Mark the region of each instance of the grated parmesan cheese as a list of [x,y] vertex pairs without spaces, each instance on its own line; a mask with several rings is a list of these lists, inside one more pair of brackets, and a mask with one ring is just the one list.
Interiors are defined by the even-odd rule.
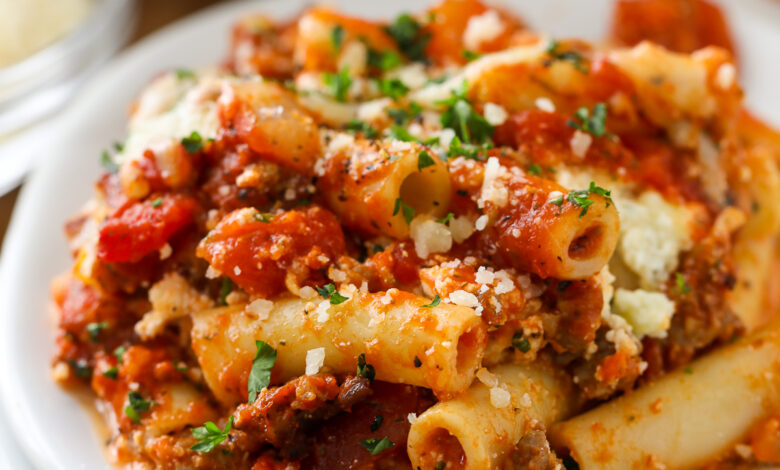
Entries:
[[510,406],[511,402],[511,396],[509,392],[497,386],[490,389],[490,401],[492,406],[496,408],[504,408]]
[[584,158],[593,140],[591,135],[587,133],[583,132],[578,129],[573,134],[570,140],[570,146],[572,153],[576,156],[580,158]]
[[556,108],[553,102],[549,98],[545,97],[538,97],[535,101],[535,106],[539,109],[543,111],[551,113],[555,112]]
[[733,87],[736,81],[736,70],[733,64],[729,63],[724,63],[718,67],[715,77],[715,84],[722,90],[726,91]]
[[412,412],[407,415],[407,419],[410,424],[414,424],[417,419],[417,414]]
[[463,290],[456,290],[449,294],[448,298],[450,303],[457,305],[469,307],[474,308],[480,305],[477,297],[475,295]]
[[500,126],[505,122],[508,117],[507,111],[501,106],[493,103],[488,102],[484,106],[484,116],[488,123],[494,126]]
[[315,310],[316,318],[317,323],[324,323],[328,321],[330,316],[329,312],[330,304],[329,300],[324,300],[318,304]]
[[325,355],[325,351],[324,347],[317,348],[308,350],[306,355],[305,362],[305,375],[313,375],[318,373],[322,367],[324,363]]
[[417,254],[420,258],[425,259],[430,253],[443,253],[449,251],[452,246],[452,235],[449,228],[445,225],[437,222],[433,217],[427,214],[421,214],[413,219],[410,225],[410,236],[414,242],[415,250]]
[[484,14],[472,16],[469,20],[463,34],[463,43],[467,50],[477,51],[483,43],[492,41],[502,33],[505,27],[503,22],[497,11],[493,10],[488,10]]
[[486,215],[481,215],[475,222],[475,227],[477,231],[481,231],[485,229],[487,225],[488,220],[488,216]]
[[474,233],[475,229],[474,225],[467,216],[454,217],[449,222],[449,226],[452,238],[456,243],[460,243],[466,240]]
[[[498,207],[502,207],[507,204],[509,196],[509,191],[501,179],[507,172],[506,168],[502,166],[497,157],[489,157],[485,165],[483,182],[482,183],[480,197],[477,202],[478,208],[483,208],[486,202],[490,202]],[[477,230],[483,230],[478,227]]]
[[257,316],[259,320],[263,320],[267,319],[272,309],[274,304],[270,301],[265,299],[256,299],[247,305],[246,309]]

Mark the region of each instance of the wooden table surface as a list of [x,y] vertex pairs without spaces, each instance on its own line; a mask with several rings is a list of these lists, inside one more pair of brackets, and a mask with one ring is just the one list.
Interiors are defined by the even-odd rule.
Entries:
[[[159,28],[188,14],[205,7],[219,2],[221,0],[135,0],[138,8],[138,22],[133,36],[128,45],[138,40]],[[20,188],[17,188],[0,198],[0,247],[20,189]]]

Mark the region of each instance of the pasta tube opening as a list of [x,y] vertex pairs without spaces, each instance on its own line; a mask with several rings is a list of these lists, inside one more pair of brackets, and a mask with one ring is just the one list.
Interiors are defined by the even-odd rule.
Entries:
[[439,213],[438,207],[447,199],[446,195],[440,194],[436,191],[438,179],[433,173],[416,171],[411,173],[404,179],[399,188],[399,198],[415,210],[417,214]]
[[569,258],[579,261],[586,260],[598,255],[599,247],[603,245],[604,227],[602,224],[595,224],[585,228],[580,234],[576,235],[568,248],[568,252]]

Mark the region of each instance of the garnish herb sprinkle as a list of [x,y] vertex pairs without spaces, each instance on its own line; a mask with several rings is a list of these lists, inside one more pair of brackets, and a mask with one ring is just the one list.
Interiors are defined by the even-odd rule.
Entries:
[[141,394],[135,391],[129,392],[127,397],[129,405],[125,407],[124,411],[126,416],[132,420],[136,424],[141,421],[140,414],[146,412],[152,406],[152,402],[143,398]]
[[[611,197],[611,191],[607,190],[596,185],[592,180],[588,189],[573,191],[567,194],[566,199],[573,204],[581,208],[579,216],[580,218],[587,214],[589,207],[595,202],[588,197],[592,194],[597,194],[607,199],[606,206],[607,207],[614,203]],[[548,201],[548,202],[557,206],[561,206],[564,200],[562,196],[559,196]]]
[[440,295],[436,294],[432,301],[428,304],[425,304],[420,307],[427,308],[432,308],[437,306],[440,304],[441,300]]
[[316,287],[317,292],[325,299],[330,299],[330,305],[337,305],[342,303],[350,299],[342,295],[337,291],[334,285],[331,283],[321,287]]
[[363,121],[354,118],[344,127],[348,132],[355,133],[359,132],[363,134],[366,138],[373,139],[378,138],[379,132],[369,124]]
[[394,209],[392,215],[395,216],[401,211],[405,220],[407,224],[410,224],[412,220],[416,215],[416,211],[413,207],[409,206],[403,202],[400,197],[396,199]]
[[222,277],[222,282],[220,290],[220,305],[227,305],[226,298],[231,292],[233,287],[232,282],[230,278],[226,276]]
[[512,340],[512,346],[517,349],[523,353],[529,352],[531,348],[529,340],[523,336],[523,332],[519,331],[513,335]]
[[481,55],[482,54],[465,49],[463,50],[462,51],[462,56],[469,62],[470,62],[477,59],[481,57]]
[[113,366],[102,373],[103,376],[113,380],[117,380],[118,376],[118,368],[117,366]]
[[423,109],[417,102],[409,102],[408,110],[401,108],[387,108],[386,111],[388,115],[392,118],[395,124],[400,125],[405,125],[409,123],[409,121],[420,115]]
[[373,421],[371,422],[370,429],[373,432],[377,431],[381,425],[384,419],[382,415],[375,415]]
[[401,58],[398,54],[391,50],[379,52],[371,48],[368,49],[367,62],[368,66],[378,68],[383,71],[389,70],[399,66],[402,62]]
[[527,170],[528,173],[535,176],[539,176],[541,174],[542,170],[541,166],[535,163],[531,163],[533,164],[528,165]]
[[390,129],[390,137],[396,140],[407,142],[417,142],[418,140],[416,137],[412,136],[406,128],[402,126],[393,124]]
[[151,202],[151,206],[156,208],[161,206],[162,204],[162,197],[158,197]]
[[123,358],[127,348],[124,346],[120,346],[116,348],[115,348],[113,352],[113,354],[117,359],[120,365],[121,364],[123,363]]
[[108,151],[104,150],[101,154],[100,163],[103,168],[110,173],[116,173],[119,169],[119,165],[115,162],[113,158]]
[[442,114],[440,120],[442,127],[453,129],[458,137],[464,142],[469,143],[481,143],[488,142],[493,134],[494,128],[486,119],[475,111],[472,106],[466,95],[468,86],[464,80],[459,87],[451,92],[452,96],[445,100],[439,101],[435,104],[441,105],[447,107]]
[[338,73],[327,73],[323,75],[323,81],[329,88],[336,100],[343,102],[346,100],[347,93],[352,83],[352,79],[349,75],[349,71],[347,67],[343,67]]
[[358,376],[363,377],[368,379],[370,383],[373,383],[375,376],[375,368],[371,365],[366,362],[365,355],[366,354],[362,353],[358,356],[357,363],[357,368],[356,372]]
[[444,218],[435,220],[437,223],[446,224],[454,217],[454,213],[450,212]]
[[488,142],[483,144],[480,146],[469,144],[462,144],[460,138],[456,136],[451,141],[447,154],[447,158],[455,158],[461,156],[467,159],[478,160],[484,160],[487,156],[487,150],[492,149],[492,144]]
[[422,171],[426,167],[434,166],[435,162],[427,151],[424,150],[419,152],[418,157],[418,171]]
[[555,40],[551,40],[547,47],[545,52],[551,56],[555,60],[570,61],[575,69],[585,74],[588,73],[585,60],[581,55],[573,51],[561,51],[559,42]]
[[691,367],[689,366],[685,368],[683,372],[688,375],[694,374],[693,373],[693,371]]
[[548,202],[552,204],[557,206],[561,206],[563,204],[564,200],[563,196],[557,196],[557,197],[550,199]]
[[376,455],[396,445],[387,437],[383,437],[382,439],[372,438],[358,442],[372,455]]
[[201,150],[203,146],[203,140],[201,136],[197,131],[193,131],[190,135],[181,139],[181,143],[184,147],[187,153],[191,154],[195,154]]
[[255,213],[254,216],[255,220],[259,222],[266,223],[270,223],[274,216],[272,214],[264,213]]
[[585,107],[579,108],[575,114],[575,118],[579,121],[571,120],[567,121],[568,126],[590,134],[596,137],[600,137],[607,136],[614,139],[614,135],[606,131],[606,123],[607,109],[605,103],[598,103],[594,105],[592,113]]
[[203,426],[192,429],[192,436],[199,441],[199,442],[191,447],[192,451],[207,453],[210,452],[219,444],[228,438],[228,436],[233,424],[233,416],[230,416],[224,430],[220,429],[216,424],[210,421],[206,422]]
[[253,403],[262,389],[266,388],[270,384],[271,371],[276,361],[277,355],[277,351],[265,342],[257,340],[256,343],[257,352],[253,361],[248,381],[248,402]]
[[678,293],[685,295],[690,293],[691,289],[683,275],[680,272],[675,273],[676,281],[676,289]]
[[380,79],[376,81],[379,89],[382,94],[389,97],[394,101],[395,101],[404,96],[409,92],[409,88],[399,79],[394,78],[390,79]]
[[181,81],[182,80],[195,79],[196,77],[194,72],[190,69],[182,68],[180,68],[175,70],[175,74],[177,79]]
[[101,332],[109,327],[109,324],[106,322],[94,322],[86,324],[86,328],[87,332],[90,339],[93,343],[97,343],[99,339],[99,336]]
[[337,25],[331,30],[331,34],[330,39],[334,50],[339,51],[343,43],[344,37],[345,32],[342,26]]
[[427,60],[425,53],[425,49],[431,38],[431,34],[423,29],[419,23],[408,14],[404,13],[397,17],[393,23],[385,27],[385,31],[393,38],[401,52],[413,61],[419,61],[423,62]]

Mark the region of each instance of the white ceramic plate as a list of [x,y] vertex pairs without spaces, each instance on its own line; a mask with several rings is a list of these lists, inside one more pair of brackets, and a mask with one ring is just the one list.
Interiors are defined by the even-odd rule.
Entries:
[[[0,270],[0,390],[12,433],[36,468],[51,470],[110,469],[102,453],[102,445],[87,414],[75,399],[56,386],[49,378],[49,365],[53,350],[54,322],[49,311],[49,280],[71,266],[62,230],[63,222],[91,196],[93,183],[99,173],[98,158],[102,149],[124,136],[125,113],[132,99],[150,78],[162,70],[183,66],[192,67],[216,63],[226,55],[231,23],[243,13],[254,11],[270,12],[279,17],[290,17],[304,6],[303,0],[267,0],[225,4],[184,20],[154,35],[124,53],[87,85],[63,116],[59,133],[47,137],[47,148],[56,154],[34,173],[21,195],[4,248]],[[780,48],[780,12],[764,0],[741,1],[727,4],[728,15],[739,41],[749,105],[776,124],[780,124],[780,89],[774,85],[780,77],[780,64],[775,59]],[[576,36],[598,39],[606,29],[611,0],[578,1],[574,0],[513,0],[510,4],[534,26],[558,36]],[[370,2],[351,0],[330,1],[349,13],[389,18],[403,10],[419,11],[419,1]],[[12,449],[8,430],[0,422],[0,468],[30,469],[18,452]],[[10,447],[3,453],[3,444]]]

